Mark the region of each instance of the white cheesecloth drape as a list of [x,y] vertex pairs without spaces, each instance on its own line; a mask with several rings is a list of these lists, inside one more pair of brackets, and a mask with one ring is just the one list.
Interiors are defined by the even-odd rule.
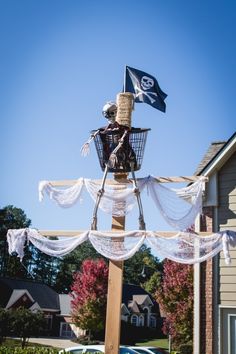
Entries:
[[[153,231],[140,230],[117,232],[104,232],[92,230],[83,232],[79,235],[71,237],[61,237],[52,240],[43,236],[36,230],[31,228],[14,230],[8,230],[7,237],[10,255],[15,252],[22,261],[25,245],[30,242],[41,251],[51,256],[62,257],[68,254],[85,241],[90,241],[96,251],[105,257],[113,260],[122,261],[128,259],[134,255],[145,241],[162,258],[167,258],[180,263],[192,264],[204,261],[223,251],[226,263],[230,263],[229,247],[236,247],[236,231],[223,231],[202,237],[192,233],[184,231],[191,227],[202,208],[202,196],[204,188],[204,178],[199,178],[199,180],[187,187],[177,189],[168,188],[157,182],[154,177],[149,176],[138,180],[137,185],[141,193],[146,188],[154,203],[161,214],[170,225],[179,231],[173,237],[164,237]],[[101,187],[98,181],[89,179],[79,178],[73,186],[66,188],[55,188],[47,180],[39,183],[39,200],[43,200],[45,193],[61,207],[70,207],[80,200],[82,191],[86,189],[95,202],[97,193]],[[100,205],[101,210],[114,216],[123,216],[130,212],[137,203],[134,183],[118,183],[120,184],[105,185]]]
[[[154,177],[149,176],[138,180],[137,185],[141,193],[147,188],[148,193],[151,197],[156,207],[167,222],[171,226],[178,230],[185,230],[193,224],[198,213],[201,213],[202,207],[202,196],[204,188],[204,179],[202,178],[187,187],[178,189],[168,188],[157,182]],[[132,210],[137,203],[134,184],[130,183],[120,183],[115,185],[105,184],[104,191],[99,206],[101,210],[114,216],[125,216]],[[72,187],[61,189],[53,187],[50,182],[44,181],[40,182],[39,187],[39,198],[41,202],[45,193],[60,206],[65,207],[69,207],[73,205],[80,199],[82,191],[85,188],[95,202],[100,187],[100,183],[95,180],[80,178]]]
[[128,259],[134,255],[145,241],[163,258],[167,258],[180,263],[190,264],[199,263],[213,257],[222,250],[224,254],[226,263],[230,263],[229,247],[236,247],[236,232],[232,231],[223,231],[207,236],[202,237],[192,233],[180,232],[172,237],[164,237],[152,231],[141,231],[137,230],[133,231],[115,232],[86,231],[78,236],[67,237],[51,240],[43,236],[35,229],[28,228],[26,229],[8,230],[7,236],[9,251],[10,254],[15,253],[22,259],[24,255],[24,248],[26,244],[30,242],[41,251],[51,256],[62,257],[71,252],[78,246],[84,242],[89,240],[97,252],[110,259],[120,261]]

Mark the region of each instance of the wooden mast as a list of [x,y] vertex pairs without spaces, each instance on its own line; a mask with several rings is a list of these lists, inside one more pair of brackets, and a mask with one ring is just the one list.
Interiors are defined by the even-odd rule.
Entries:
[[[105,335],[105,354],[118,354],[119,352],[120,341],[121,319],[121,312],[123,280],[123,261],[116,261],[110,260],[109,263],[108,288],[107,299],[106,322]],[[119,217],[112,216],[112,231],[121,231],[125,230],[125,216]],[[114,179],[118,182],[122,179],[127,179],[127,174],[114,174]]]

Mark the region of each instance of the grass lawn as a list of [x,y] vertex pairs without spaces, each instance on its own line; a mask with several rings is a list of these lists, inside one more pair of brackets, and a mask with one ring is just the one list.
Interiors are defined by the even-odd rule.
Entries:
[[136,342],[135,346],[151,346],[158,347],[166,349],[168,349],[169,345],[168,347],[168,339],[166,338],[162,339],[154,339],[149,341],[141,342]]
[[[2,344],[2,346],[7,347],[21,347],[21,341],[17,339],[7,338]],[[28,343],[27,342],[26,347],[42,347],[53,348],[51,347],[46,345],[42,345],[37,343]]]

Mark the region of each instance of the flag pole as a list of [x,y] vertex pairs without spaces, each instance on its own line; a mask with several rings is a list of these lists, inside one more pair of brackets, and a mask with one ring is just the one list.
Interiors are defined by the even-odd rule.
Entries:
[[127,65],[125,65],[124,75],[124,79],[123,92],[126,92],[126,77]]

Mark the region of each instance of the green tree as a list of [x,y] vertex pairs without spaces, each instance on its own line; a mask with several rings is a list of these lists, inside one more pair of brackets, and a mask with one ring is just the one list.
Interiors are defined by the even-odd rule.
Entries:
[[155,295],[157,291],[160,286],[161,282],[161,271],[156,271],[156,272],[152,274],[148,280],[142,285],[145,290],[153,296],[155,296]]
[[32,265],[30,271],[31,274],[34,279],[34,280],[42,282],[52,287],[54,287],[56,282],[56,280],[59,270],[59,266],[61,261],[59,258],[47,255],[36,248],[32,245],[31,246],[30,244],[29,249],[31,253]]
[[37,336],[43,328],[45,321],[44,317],[42,313],[38,311],[34,313],[28,309],[27,309],[23,307],[19,307],[19,308],[11,310],[11,327],[12,333],[16,336],[21,338],[22,348],[24,348],[26,344],[28,339],[33,336]]
[[[8,229],[13,229],[26,228],[30,226],[31,222],[27,217],[24,211],[11,205],[8,205],[0,210],[0,276],[23,277],[27,277],[28,275],[26,269],[18,264],[20,264],[19,258],[15,256],[11,256],[8,254],[7,233]],[[25,259],[26,266],[29,267],[31,261],[29,256],[26,256]]]
[[0,308],[0,345],[2,344],[6,337],[10,335],[10,331],[11,315],[10,311],[6,310],[2,308]]
[[160,263],[159,259],[152,254],[150,249],[146,245],[142,245],[139,251],[135,253],[135,255],[126,261],[124,265],[124,282],[131,284],[139,285],[143,286],[153,275],[156,271],[161,271],[162,267],[162,263]]

